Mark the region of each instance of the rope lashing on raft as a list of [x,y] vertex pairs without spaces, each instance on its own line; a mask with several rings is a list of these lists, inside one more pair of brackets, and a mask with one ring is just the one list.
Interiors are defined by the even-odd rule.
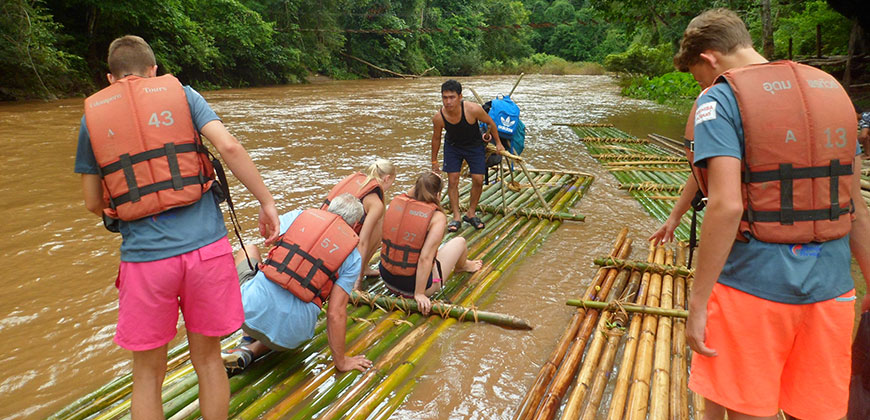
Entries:
[[686,157],[651,154],[632,154],[610,153],[604,153],[602,154],[591,154],[592,157],[598,160],[609,160],[613,159],[622,160],[647,161],[657,161],[680,162],[687,162]]
[[649,172],[677,172],[686,173],[691,172],[691,168],[681,165],[681,167],[657,167],[623,166],[607,166],[605,167],[608,171],[613,172],[626,172],[630,171]]
[[641,271],[650,271],[655,273],[671,275],[677,277],[692,277],[694,274],[694,269],[688,269],[684,267],[665,264],[648,263],[642,262],[627,261],[611,257],[594,259],[595,264],[606,268],[629,269]]
[[578,127],[601,128],[611,128],[615,125],[608,123],[554,123],[551,125],[558,126]]
[[619,188],[624,190],[633,191],[649,192],[650,191],[669,191],[682,192],[684,185],[666,184],[651,182],[643,182],[639,183],[620,184]]
[[[351,297],[351,301],[356,307],[361,303],[389,312],[400,310],[407,313],[414,312],[410,305],[409,299],[400,298],[379,294],[371,294],[367,292],[358,291]],[[460,321],[464,321],[469,313],[472,315],[475,323],[479,322],[478,315],[478,310],[475,306],[467,307],[463,307],[447,302],[433,300],[432,312],[437,314],[446,319],[450,316],[450,312],[454,309],[459,309],[463,312],[456,318]],[[389,303],[385,309],[378,301],[379,298],[385,298],[384,302]]]
[[649,139],[633,138],[607,137],[582,137],[578,140],[585,142],[598,143],[616,143],[639,144],[645,144],[649,143]]

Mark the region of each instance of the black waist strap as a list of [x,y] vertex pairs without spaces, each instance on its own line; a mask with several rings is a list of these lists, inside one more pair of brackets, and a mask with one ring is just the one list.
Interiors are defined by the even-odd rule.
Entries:
[[[852,209],[850,208],[840,208],[835,219],[831,219],[831,211],[829,208],[812,210],[792,210],[792,222],[804,221],[827,220],[836,220],[841,216],[851,213]],[[743,220],[751,223],[756,222],[782,222],[781,217],[782,212],[778,211],[757,211],[749,209],[744,211]]]
[[[408,262],[410,254],[414,253],[419,254],[421,249],[412,247],[407,245],[397,245],[386,239],[382,240],[386,247],[386,251],[380,256],[388,263],[401,268],[415,267],[417,263],[412,263]],[[391,248],[402,252],[402,260],[398,261],[391,259],[389,256]]]
[[[113,208],[128,202],[135,202],[140,200],[141,196],[163,190],[169,189],[173,189],[175,180],[168,180],[140,187],[134,185],[135,189],[131,188],[129,192],[113,198],[111,199],[112,207]],[[180,177],[182,187],[197,184],[203,184],[205,178],[201,176]]]
[[[780,164],[779,168],[775,170],[750,172],[748,166],[744,166],[743,183],[755,183],[775,181],[780,181],[780,211],[754,211],[750,202],[742,218],[750,223],[759,222],[778,222],[784,225],[792,225],[797,221],[836,220],[843,215],[851,212],[851,206],[842,209],[839,205],[839,177],[853,173],[851,164],[845,165],[833,158],[828,166],[820,166],[801,168],[794,168],[792,164]],[[794,210],[794,179],[829,178],[830,199],[830,206],[824,209]]]
[[[126,164],[132,165],[143,162],[150,159],[166,156],[170,153],[166,146],[159,148],[150,150],[133,155],[126,154],[129,158],[129,164],[120,160],[100,168],[100,172],[103,177],[107,175],[122,169]],[[167,146],[171,145],[173,149],[173,154],[193,152],[206,153],[206,149],[202,144],[196,143],[187,143],[179,145],[172,143],[167,143]]]

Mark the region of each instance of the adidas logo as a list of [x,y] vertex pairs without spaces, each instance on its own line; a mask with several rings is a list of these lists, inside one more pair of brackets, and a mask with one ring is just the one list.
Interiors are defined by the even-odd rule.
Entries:
[[510,128],[517,122],[513,120],[508,116],[509,117],[500,117],[501,123],[500,125],[505,127]]

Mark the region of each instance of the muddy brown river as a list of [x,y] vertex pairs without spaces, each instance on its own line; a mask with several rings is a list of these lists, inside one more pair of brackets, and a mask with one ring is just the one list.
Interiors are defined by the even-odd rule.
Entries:
[[[80,98],[50,102],[0,104],[0,136],[7,145],[0,161],[0,219],[2,270],[0,293],[0,419],[42,418],[131,369],[131,354],[113,344],[118,295],[114,286],[121,239],[105,230],[100,220],[83,208],[79,175],[73,173],[77,131],[83,108]],[[639,137],[654,132],[679,139],[684,117],[653,103],[620,97],[610,76],[529,76],[524,77],[514,96],[527,128],[525,159],[531,167],[585,171],[597,178],[575,209],[586,215],[586,223],[566,222],[536,252],[514,265],[478,305],[482,309],[520,316],[536,327],[531,331],[513,331],[483,324],[457,324],[442,336],[429,355],[415,390],[392,418],[415,419],[510,419],[574,311],[563,302],[580,295],[594,272],[592,258],[606,254],[616,233],[627,224],[635,241],[646,238],[658,225],[634,200],[617,188],[618,183],[592,160],[571,130],[554,122],[609,122]],[[431,117],[440,105],[439,87],[444,77],[409,80],[318,81],[307,85],[202,92],[226,125],[247,148],[277,200],[280,212],[318,204],[335,182],[379,156],[397,164],[398,178],[389,195],[408,189],[414,176],[429,166]],[[256,201],[235,183],[233,189],[246,240],[262,243],[256,235]],[[459,79],[487,99],[509,91],[516,79],[513,75]],[[632,257],[646,258],[641,245]],[[184,340],[181,331],[170,346]]]

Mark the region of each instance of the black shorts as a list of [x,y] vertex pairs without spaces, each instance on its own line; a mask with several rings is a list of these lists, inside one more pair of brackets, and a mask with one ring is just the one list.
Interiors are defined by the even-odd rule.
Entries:
[[[402,276],[393,275],[379,263],[379,272],[381,278],[390,289],[408,297],[413,297],[416,283],[416,275]],[[441,280],[442,271],[440,262],[436,257],[434,268],[438,273],[440,282]],[[431,271],[425,287],[427,289],[433,285],[433,274]]]

